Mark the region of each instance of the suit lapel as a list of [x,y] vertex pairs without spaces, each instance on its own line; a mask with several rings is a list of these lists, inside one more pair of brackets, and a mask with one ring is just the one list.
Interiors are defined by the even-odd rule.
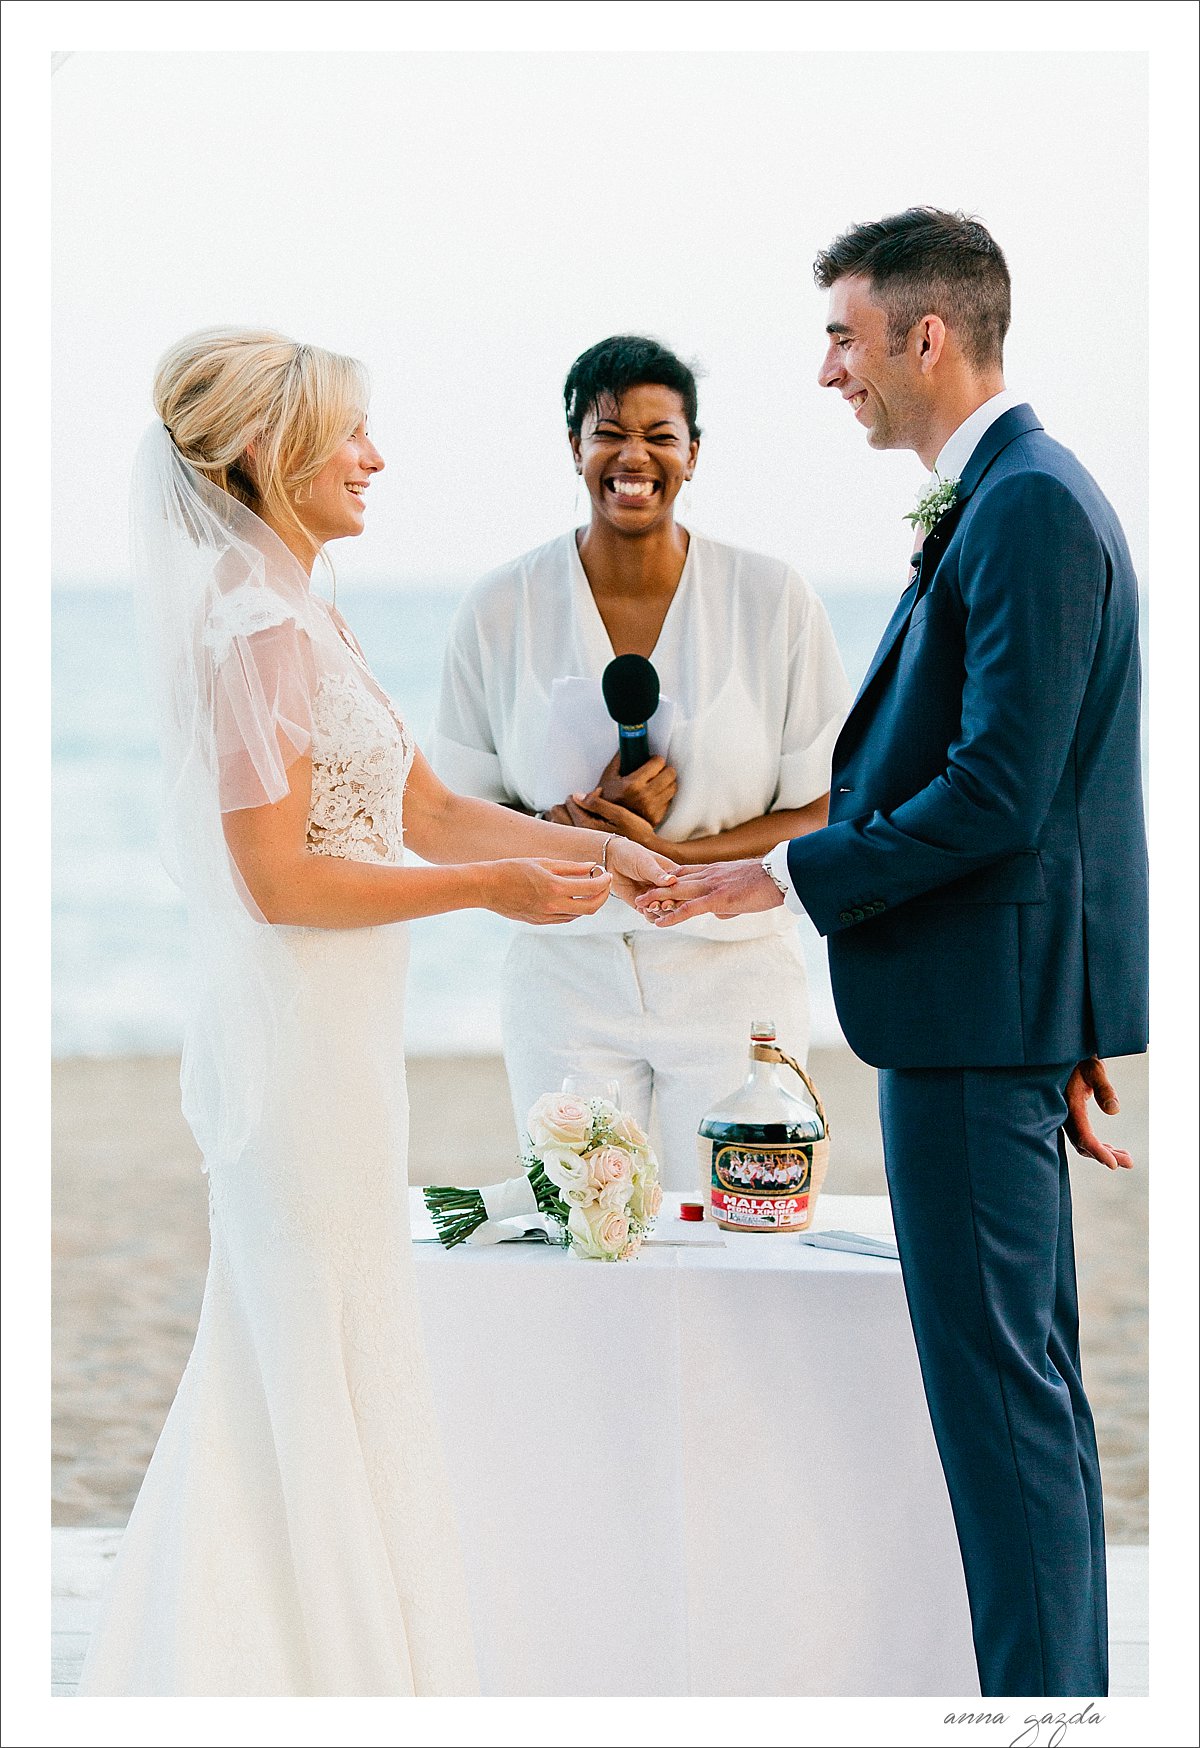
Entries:
[[1024,403],[1007,411],[988,428],[976,446],[963,473],[954,503],[938,521],[927,536],[921,548],[915,575],[902,595],[877,648],[851,709],[852,716],[906,628],[917,603],[930,586],[939,562],[949,544],[968,500],[995,459],[1016,438],[1030,431],[1042,428],[1031,407]]
[[954,508],[966,502],[978,486],[984,475],[1002,451],[1020,436],[1043,428],[1029,403],[1021,403],[1001,415],[984,433],[977,444],[963,472]]
[[863,697],[906,626],[917,600],[922,571],[920,564],[912,580],[901,596],[890,621],[884,632],[851,708],[853,712]]

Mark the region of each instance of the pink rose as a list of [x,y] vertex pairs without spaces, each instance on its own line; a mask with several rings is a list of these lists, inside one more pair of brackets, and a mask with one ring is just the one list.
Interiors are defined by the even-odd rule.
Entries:
[[527,1117],[527,1130],[535,1148],[550,1145],[581,1150],[586,1144],[591,1128],[591,1112],[586,1101],[572,1094],[555,1093],[544,1095],[535,1102]]
[[612,1255],[618,1255],[629,1241],[630,1230],[627,1216],[621,1212],[602,1210],[601,1218],[597,1223],[597,1230],[600,1241],[606,1250]]
[[648,1148],[648,1137],[634,1119],[628,1113],[619,1113],[612,1124],[613,1133],[635,1150],[644,1150]]
[[615,1260],[628,1243],[630,1234],[628,1217],[621,1212],[604,1210],[597,1205],[571,1208],[568,1224],[572,1247],[576,1254],[591,1260]]
[[625,1149],[611,1144],[597,1149],[587,1156],[590,1179],[594,1185],[601,1189],[606,1185],[620,1181],[632,1182],[633,1173],[633,1159]]
[[600,1207],[607,1212],[625,1212],[628,1208],[634,1187],[631,1178],[616,1178],[605,1184],[600,1190],[596,1198]]

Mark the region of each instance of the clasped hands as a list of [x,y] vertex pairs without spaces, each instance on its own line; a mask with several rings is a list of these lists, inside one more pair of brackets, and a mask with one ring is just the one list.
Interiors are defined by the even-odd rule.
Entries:
[[663,821],[677,790],[677,773],[661,756],[653,756],[629,775],[620,774],[618,753],[610,760],[594,789],[587,794],[577,793],[546,812],[545,817],[554,823],[615,832],[647,848],[669,857],[672,846],[658,838],[656,829]]

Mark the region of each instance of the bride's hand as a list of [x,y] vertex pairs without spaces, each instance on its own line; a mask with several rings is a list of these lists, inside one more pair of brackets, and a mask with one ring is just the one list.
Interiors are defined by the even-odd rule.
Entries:
[[540,859],[508,859],[482,864],[485,883],[485,907],[511,919],[534,924],[551,924],[594,913],[603,905],[614,885],[612,877],[597,863]]
[[666,889],[673,884],[677,873],[676,865],[665,856],[646,848],[630,839],[615,835],[608,842],[607,861],[612,878],[612,891],[631,906],[641,893],[660,888]]

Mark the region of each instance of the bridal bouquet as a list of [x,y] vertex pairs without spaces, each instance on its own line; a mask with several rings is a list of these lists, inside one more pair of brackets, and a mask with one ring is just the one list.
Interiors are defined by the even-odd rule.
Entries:
[[425,1189],[424,1197],[443,1245],[449,1248],[470,1238],[489,1222],[524,1214],[540,1213],[552,1222],[562,1241],[577,1255],[593,1260],[625,1260],[635,1255],[662,1205],[658,1163],[644,1133],[636,1123],[607,1100],[560,1093],[541,1096],[529,1111],[523,1176],[477,1190],[438,1186]]

